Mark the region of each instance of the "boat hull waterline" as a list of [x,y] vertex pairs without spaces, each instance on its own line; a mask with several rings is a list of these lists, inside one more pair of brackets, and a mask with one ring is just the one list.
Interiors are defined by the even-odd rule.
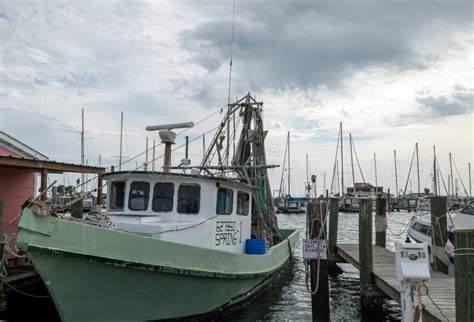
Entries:
[[293,230],[281,230],[286,239],[269,249],[266,255],[252,255],[233,253],[169,242],[135,234],[93,226],[49,216],[38,216],[25,208],[20,223],[17,244],[29,256],[48,289],[63,321],[102,321],[106,320],[123,321],[152,320],[191,317],[227,311],[255,295],[274,279],[291,257],[291,253],[299,245],[299,233]]

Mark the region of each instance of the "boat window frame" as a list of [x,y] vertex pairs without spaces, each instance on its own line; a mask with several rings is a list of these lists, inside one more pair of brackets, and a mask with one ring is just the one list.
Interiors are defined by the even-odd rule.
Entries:
[[[238,190],[237,195],[237,206],[236,213],[237,215],[246,216],[250,213],[250,193],[244,191]],[[241,205],[240,204],[242,194],[247,196],[247,200],[245,201],[244,199],[244,201],[243,205]],[[244,204],[245,206],[245,202],[246,202],[246,212],[243,211],[243,207]]]
[[[151,186],[150,182],[141,180],[135,180],[130,182],[128,196],[128,209],[131,211],[146,211],[148,210],[150,195]],[[148,187],[148,193],[146,197],[145,196],[143,197],[144,203],[144,209],[135,209],[131,208],[132,198],[132,185],[137,183],[141,184],[143,183],[147,185]]]
[[[218,187],[217,191],[216,200],[216,206],[215,211],[217,215],[232,215],[233,211],[233,199],[234,193],[233,189],[225,187]],[[220,198],[223,194],[224,196],[224,207],[222,211],[220,212],[219,206]],[[229,197],[230,201],[227,200]],[[230,204],[230,208],[229,210],[229,206]]]
[[[112,181],[110,185],[110,193],[109,191],[110,199],[108,195],[107,197],[108,201],[107,203],[108,207],[108,210],[113,212],[118,211],[123,211],[125,210],[126,190],[126,180],[118,180],[116,181]],[[118,207],[114,206],[112,208],[112,203],[116,204],[117,199],[116,198],[116,194],[114,191],[114,187],[118,184],[123,184],[123,186],[122,207]]]
[[[152,205],[151,206],[152,211],[158,213],[165,213],[172,212],[174,208],[174,201],[175,187],[175,183],[173,182],[156,182],[153,186],[153,193],[151,196]],[[168,210],[155,210],[155,198],[157,198],[156,194],[157,186],[157,185],[161,185],[159,184],[166,185],[171,185],[172,188],[171,197],[167,197],[161,198],[159,199],[167,199],[171,198],[171,208]]]
[[[176,210],[178,214],[191,215],[198,215],[200,211],[201,191],[201,185],[197,183],[181,183],[178,188],[177,199],[177,208]],[[181,189],[185,187],[199,188],[198,189],[198,197],[197,199],[186,197],[188,198],[184,198],[181,194],[182,193]],[[196,208],[198,208],[191,211],[183,211],[182,206],[182,200],[184,199],[188,201],[191,200],[195,200],[197,205]]]

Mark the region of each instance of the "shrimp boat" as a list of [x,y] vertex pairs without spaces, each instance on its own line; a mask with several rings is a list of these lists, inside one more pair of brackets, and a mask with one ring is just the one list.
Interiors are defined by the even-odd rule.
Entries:
[[[184,125],[151,126],[149,130],[161,129],[160,136],[165,146],[163,172],[138,171],[105,173],[101,178],[107,182],[107,206],[105,214],[90,212],[82,219],[57,214],[32,207],[24,209],[20,220],[17,247],[28,255],[48,289],[63,321],[126,321],[176,319],[204,320],[227,314],[243,306],[279,276],[299,242],[298,230],[279,229],[272,205],[272,198],[267,171],[264,141],[267,133],[263,130],[262,111],[263,105],[249,94],[229,106],[200,165],[192,166],[186,161],[175,167],[171,167],[171,148],[176,136],[172,129]],[[241,119],[240,137],[230,164],[225,164],[225,132],[234,116]],[[213,154],[219,159],[218,165],[212,165]]]

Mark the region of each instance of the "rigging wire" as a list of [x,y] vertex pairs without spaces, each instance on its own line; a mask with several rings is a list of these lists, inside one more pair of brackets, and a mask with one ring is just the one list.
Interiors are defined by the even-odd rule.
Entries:
[[453,157],[452,160],[455,167],[456,172],[458,175],[458,177],[464,190],[464,194],[465,193],[467,197],[468,195],[467,190],[464,184],[457,167],[455,162],[454,159]]
[[337,143],[336,147],[336,151],[334,163],[333,172],[330,189],[331,194],[333,193],[334,179],[335,181],[336,171],[336,166],[338,158],[339,145],[340,137],[340,132],[338,132]]
[[359,170],[364,184],[366,183],[361,167],[358,157],[354,142],[354,140],[352,137],[352,145],[353,149],[356,159]]
[[416,146],[413,151],[412,157],[410,165],[409,170],[407,177],[407,179],[403,194],[405,196],[409,181],[412,167],[413,166],[414,156],[415,158]]

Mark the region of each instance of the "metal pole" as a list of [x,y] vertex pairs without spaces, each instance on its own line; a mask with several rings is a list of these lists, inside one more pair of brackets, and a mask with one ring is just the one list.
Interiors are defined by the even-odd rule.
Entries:
[[451,190],[451,195],[454,195],[454,180],[452,168],[452,154],[450,153],[449,152],[450,169],[450,176],[451,188],[450,192]]
[[376,196],[378,192],[378,184],[377,171],[376,154],[375,152],[374,154],[374,159],[375,175],[375,192]]
[[418,195],[420,195],[421,194],[420,181],[419,163],[419,158],[418,147],[418,143],[416,143],[416,153],[417,169],[417,181],[418,191]]
[[119,171],[121,171],[122,159],[122,151],[123,133],[123,111],[121,111],[121,119],[120,136],[120,143],[119,160]]
[[396,150],[394,150],[394,156],[395,172],[395,177],[396,191],[397,197],[399,197],[398,180],[397,167],[397,163]]
[[287,140],[288,150],[288,196],[291,196],[291,185],[290,174],[291,170],[290,159],[290,132],[288,132]]
[[343,162],[343,145],[342,128],[342,122],[340,122],[340,133],[341,147],[340,145],[341,153],[341,189],[342,195],[341,193],[342,198],[345,194],[344,191],[344,179]]
[[468,165],[468,169],[469,185],[469,196],[472,197],[472,188],[471,173],[471,164],[469,161]]
[[[82,118],[81,137],[81,165],[84,165],[84,161],[85,157],[84,152],[84,109],[82,109]],[[85,192],[84,191],[85,188],[83,183],[85,182],[85,175],[82,171],[81,176],[81,192]]]
[[433,180],[434,188],[434,194],[436,195],[438,194],[437,185],[437,179],[436,162],[436,149],[434,145],[433,148],[434,157],[433,162],[433,174],[434,182]]
[[355,182],[355,178],[354,167],[353,158],[352,141],[352,137],[350,132],[349,134],[350,153],[351,159],[351,164],[352,174],[353,184],[354,196],[357,191],[356,192]]

